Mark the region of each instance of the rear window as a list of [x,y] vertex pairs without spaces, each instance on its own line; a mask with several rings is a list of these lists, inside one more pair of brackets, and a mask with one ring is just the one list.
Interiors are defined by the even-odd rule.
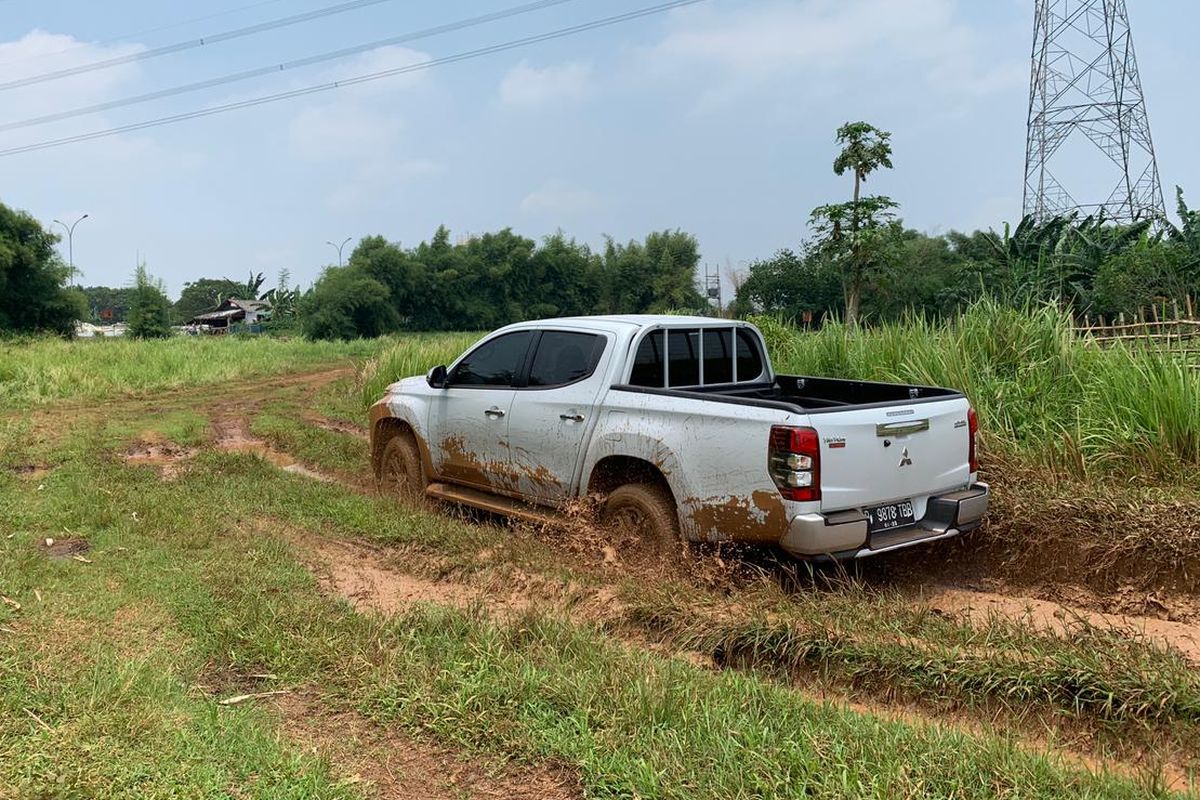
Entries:
[[630,385],[661,389],[665,385],[676,388],[726,384],[734,382],[743,383],[761,380],[765,371],[764,359],[753,332],[740,328],[716,328],[712,329],[675,329],[654,331],[642,338],[635,356],[630,381]]
[[630,384],[636,386],[659,388],[663,387],[664,370],[663,361],[663,330],[657,330],[652,332],[643,338],[636,353],[630,379]]
[[700,373],[700,330],[668,330],[668,358],[669,364],[668,375],[669,387],[697,386],[701,384]]
[[549,387],[562,386],[582,380],[592,375],[604,351],[605,340],[603,336],[582,333],[550,331],[543,333],[535,355],[528,381],[530,387]]
[[765,366],[755,338],[750,332],[740,328],[737,332],[737,365],[736,376],[738,382],[754,382],[761,379],[765,370]]

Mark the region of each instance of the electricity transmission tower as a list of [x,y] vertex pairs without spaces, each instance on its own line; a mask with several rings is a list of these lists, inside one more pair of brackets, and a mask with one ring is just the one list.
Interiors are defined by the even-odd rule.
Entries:
[[[1033,45],[1024,202],[1024,212],[1040,220],[1076,211],[1086,214],[1101,214],[1108,222],[1127,223],[1145,219],[1166,219],[1164,201],[1133,44],[1125,0],[1036,0],[1035,36]],[[1081,187],[1072,193],[1057,176],[1070,173],[1074,183],[1100,181],[1096,196],[1083,196]]]

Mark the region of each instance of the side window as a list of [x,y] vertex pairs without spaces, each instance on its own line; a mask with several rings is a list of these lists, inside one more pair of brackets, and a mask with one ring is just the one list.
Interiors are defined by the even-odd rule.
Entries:
[[662,388],[664,371],[663,360],[663,330],[656,330],[645,336],[642,340],[636,353],[630,379],[630,385],[653,388]]
[[534,358],[529,378],[529,387],[548,387],[561,386],[582,380],[592,375],[596,368],[606,344],[605,337],[591,334],[553,331],[543,333]]
[[733,328],[718,330],[704,330],[704,381],[706,385],[731,383],[733,379],[733,359],[732,355],[733,341]]
[[737,379],[739,383],[752,382],[761,378],[764,368],[762,356],[752,334],[742,328],[737,333]]
[[670,387],[683,387],[696,386],[700,384],[699,340],[700,336],[699,330],[669,330],[668,335],[668,356],[669,362],[668,379]]
[[450,378],[451,386],[484,386],[501,387],[512,386],[524,363],[534,333],[527,331],[520,331],[501,336],[484,343],[466,356],[455,369]]

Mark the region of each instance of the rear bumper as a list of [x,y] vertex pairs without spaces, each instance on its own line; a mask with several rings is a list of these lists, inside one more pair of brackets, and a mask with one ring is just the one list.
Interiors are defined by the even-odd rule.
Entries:
[[829,514],[816,513],[799,515],[791,521],[788,532],[779,543],[790,554],[805,558],[832,558],[840,560],[872,556],[922,543],[955,537],[978,527],[987,511],[990,491],[986,483],[975,483],[969,488],[929,498],[924,518],[911,527],[868,535],[866,515],[854,510]]

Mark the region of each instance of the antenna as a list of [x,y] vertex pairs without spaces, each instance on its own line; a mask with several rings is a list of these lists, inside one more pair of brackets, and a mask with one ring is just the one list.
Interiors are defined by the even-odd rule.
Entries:
[[[1036,0],[1024,200],[1024,213],[1041,220],[1076,211],[1103,216],[1106,221],[1126,224],[1147,219],[1166,220],[1165,205],[1131,33],[1125,0]],[[1085,197],[1081,186],[1074,193],[1057,177],[1069,163],[1070,173],[1091,176],[1114,188]]]

